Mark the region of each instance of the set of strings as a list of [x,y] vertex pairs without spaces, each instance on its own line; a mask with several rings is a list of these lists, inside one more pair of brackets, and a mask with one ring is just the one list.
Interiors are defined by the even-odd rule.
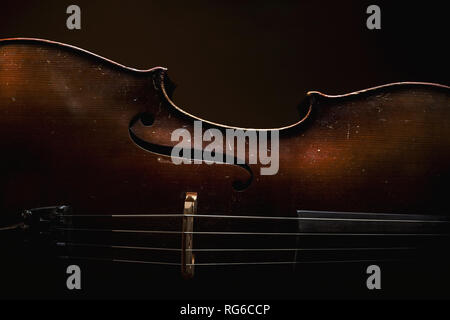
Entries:
[[[240,253],[263,252],[269,254],[275,252],[284,252],[292,254],[292,259],[284,261],[244,261],[220,262],[210,261],[206,262],[198,261],[191,265],[198,266],[223,266],[246,265],[291,265],[309,263],[353,263],[394,261],[403,260],[394,258],[384,259],[380,258],[372,259],[352,259],[338,260],[340,259],[303,261],[299,257],[306,252],[377,252],[414,251],[422,248],[416,246],[350,247],[324,247],[304,248],[300,247],[260,248],[247,247],[237,248],[198,248],[186,249],[165,247],[86,243],[66,241],[55,241],[58,247],[79,248],[115,249],[135,251],[172,252],[192,251],[194,253]],[[236,231],[200,231],[184,232],[180,230],[150,230],[81,228],[66,226],[56,226],[55,230],[71,232],[110,233],[137,234],[153,234],[180,235],[185,234],[202,235],[264,237],[294,237],[296,244],[301,243],[301,237],[322,237],[326,236],[335,237],[401,237],[438,238],[448,239],[450,232],[432,233],[391,233],[387,232],[373,233],[333,232],[258,232]],[[303,221],[342,222],[353,222],[360,223],[364,222],[406,224],[428,224],[449,225],[450,221],[440,217],[426,217],[426,219],[411,218],[393,219],[386,219],[378,218],[373,213],[373,218],[364,213],[368,218],[348,217],[344,218],[322,217],[280,217],[258,216],[216,215],[160,214],[76,215],[64,214],[59,216],[63,218],[105,218],[124,219],[135,218],[142,219],[169,218],[183,218],[192,217],[196,219],[208,218],[215,219],[264,220],[273,221],[289,221],[297,224]],[[59,257],[65,259],[110,261],[114,262],[180,266],[182,262],[152,261],[116,258],[112,257],[108,258],[63,255]]]

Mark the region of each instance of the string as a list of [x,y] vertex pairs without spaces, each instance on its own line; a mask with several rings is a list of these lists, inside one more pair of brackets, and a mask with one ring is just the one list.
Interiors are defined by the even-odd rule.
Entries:
[[78,256],[69,256],[65,255],[67,256],[60,256],[57,258],[68,260],[66,259],[79,260],[91,260],[96,261],[117,262],[137,263],[148,264],[163,265],[176,266],[181,266],[181,263],[175,263],[156,261],[149,261],[131,260],[121,259],[109,258],[111,259],[105,258],[90,257]]
[[19,228],[23,226],[25,224],[21,223],[18,223],[10,226],[2,227],[1,226],[0,231],[5,231],[14,230]]
[[[287,217],[265,216],[248,216],[226,215],[196,214],[198,215],[190,214],[126,214],[104,215],[89,214],[69,215],[59,215],[59,217],[76,218],[78,217],[83,218],[141,218],[182,217],[204,218],[239,219],[272,220],[290,220],[297,221],[301,220],[322,221],[341,221],[364,222],[384,222],[407,223],[450,223],[450,220],[431,220],[409,219],[378,219],[356,218],[334,218],[312,217]],[[357,213],[345,213],[348,214],[359,214]]]
[[356,263],[389,262],[395,262],[402,261],[399,259],[362,259],[360,260],[324,260],[302,261],[284,261],[276,262],[278,261],[260,262],[241,262],[219,263],[204,263],[186,264],[186,266],[222,266],[245,265],[267,265],[290,264],[328,264],[335,263]]
[[199,252],[251,252],[292,251],[366,251],[375,250],[373,251],[382,250],[416,250],[416,247],[356,247],[344,248],[340,247],[332,248],[333,247],[325,248],[191,248],[187,248],[184,250],[180,248],[145,247],[139,246],[106,245],[86,243],[78,243],[56,242],[56,246],[67,247],[92,247],[103,248],[122,249],[164,251],[173,251],[180,252],[184,251]]
[[445,237],[450,236],[450,234],[436,233],[360,233],[335,233],[291,232],[233,232],[225,231],[221,232],[211,231],[177,231],[155,230],[137,230],[115,229],[100,229],[78,228],[68,228],[56,227],[55,230],[63,231],[88,232],[101,232],[124,233],[137,233],[160,234],[187,234],[210,235],[247,235],[270,236],[443,236]]
[[[57,216],[63,218],[151,218],[182,218],[191,217],[195,219],[202,219],[206,218],[219,219],[254,220],[284,220],[296,222],[301,221],[332,221],[391,223],[449,223],[448,219],[438,220],[438,216],[419,216],[423,219],[410,219],[414,216],[408,215],[408,219],[396,219],[402,215],[391,215],[388,220],[382,213],[378,218],[366,217],[371,214],[361,213],[366,216],[362,218],[356,218],[357,213],[346,213],[347,217],[337,215],[333,217],[307,217],[303,216],[293,217],[219,215],[169,214],[149,214],[81,215],[63,214]],[[363,233],[331,232],[254,232],[232,231],[192,231],[150,230],[110,229],[99,229],[67,227],[50,228],[54,230],[80,232],[104,232],[137,234],[141,233],[148,234],[173,234],[180,235],[184,234],[203,235],[218,235],[269,236],[364,236],[387,237],[397,236],[442,237],[448,237],[450,234],[442,233]],[[84,243],[63,242],[58,241],[57,246],[74,247],[89,247],[134,250],[143,250],[183,252],[238,252],[291,252],[297,254],[297,252],[346,252],[418,250],[414,247],[381,247],[319,248],[189,248],[185,250],[178,248],[146,247],[134,246],[92,244]],[[373,259],[345,260],[340,259],[326,260],[309,260],[297,261],[296,257],[293,261],[257,261],[241,262],[237,261],[231,262],[197,262],[185,266],[227,266],[250,265],[289,265],[323,263],[361,263],[389,261],[401,261],[405,259]],[[173,266],[181,266],[182,264],[178,262],[132,260],[126,259],[74,256],[59,256],[65,259],[92,260],[114,262],[147,264]],[[309,211],[299,211],[298,214],[313,213]],[[317,213],[327,213],[325,212],[313,212]]]
[[[65,214],[57,216],[63,218],[160,218],[164,217],[173,218],[183,218],[190,217],[198,219],[205,218],[220,219],[265,220],[312,221],[335,221],[393,223],[450,223],[446,220],[437,220],[438,216],[431,216],[420,219],[411,219],[412,215],[407,217],[410,219],[393,219],[401,215],[392,215],[389,219],[385,217],[373,218],[355,218],[356,213],[345,213],[351,217],[306,217],[302,216],[296,217],[283,217],[222,215],[162,214],[88,215],[72,215]],[[442,233],[368,233],[326,232],[254,232],[232,231],[187,231],[153,230],[107,229],[100,229],[65,227],[57,227],[52,230],[80,232],[103,232],[137,234],[173,234],[180,235],[184,234],[203,235],[225,235],[264,236],[363,236],[390,237],[395,236],[448,237],[450,234]],[[413,247],[361,248],[354,247],[350,248],[189,248],[185,250],[177,248],[146,247],[130,246],[89,244],[58,242],[57,245],[71,247],[90,247],[135,250],[173,251],[178,252],[188,251],[193,252],[272,252],[283,251],[295,253],[299,252],[330,251],[370,251],[417,250]],[[253,265],[281,265],[286,264],[293,265],[305,263],[340,263],[394,261],[400,261],[396,259],[382,260],[378,259],[364,260],[332,260],[298,261],[294,258],[294,261],[267,261],[245,262],[197,262],[185,266],[220,266]],[[77,259],[99,260],[117,262],[181,266],[181,263],[158,261],[145,261],[110,258],[62,256],[66,258]],[[298,213],[308,213],[306,210]]]
[[[226,262],[222,263],[218,262],[206,263],[202,263],[186,264],[186,266],[225,266],[248,265],[285,265],[308,264],[320,264],[343,263],[358,263],[391,262],[398,262],[403,260],[397,259],[362,259],[360,260],[324,260],[302,261],[271,261],[249,262]],[[145,264],[160,265],[177,266],[181,266],[181,263],[175,263],[155,261],[133,260],[110,258],[85,257],[83,256],[69,256],[59,256],[60,259],[85,260],[126,263]]]

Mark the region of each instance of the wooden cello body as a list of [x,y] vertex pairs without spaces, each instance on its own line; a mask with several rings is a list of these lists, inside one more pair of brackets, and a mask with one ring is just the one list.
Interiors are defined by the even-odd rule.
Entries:
[[[169,151],[177,143],[171,140],[171,133],[179,127],[193,132],[194,121],[202,120],[178,108],[171,100],[173,87],[164,68],[134,70],[76,48],[51,42],[21,39],[0,41],[0,146],[1,150],[0,207],[3,222],[14,222],[20,213],[28,209],[65,205],[70,206],[74,215],[93,215],[92,229],[126,230],[183,231],[182,217],[187,193],[196,193],[196,215],[207,217],[194,222],[194,249],[223,248],[294,249],[299,234],[321,231],[325,233],[404,233],[442,233],[448,229],[436,224],[395,224],[396,219],[385,218],[390,214],[424,218],[430,216],[448,217],[450,205],[447,186],[450,176],[450,90],[447,86],[424,83],[396,83],[340,96],[330,96],[312,91],[299,106],[299,116],[286,128],[274,128],[279,134],[279,169],[276,175],[260,175],[261,164],[173,164]],[[108,235],[108,241],[97,232],[71,232],[70,242],[100,243],[106,245],[121,242],[136,246],[182,248],[182,233],[138,235]],[[199,251],[195,263],[276,262],[296,261],[295,252],[284,253],[271,252],[244,254],[238,252],[210,253]],[[149,261],[161,261],[177,264],[181,253],[147,252]],[[106,226],[100,215],[155,215],[155,219],[109,219]],[[223,132],[232,127],[204,121],[204,129],[214,128]],[[379,217],[393,220],[391,227],[375,222]],[[316,222],[299,226],[298,219],[303,213],[306,221]],[[139,252],[133,252],[131,260],[142,260]],[[366,223],[362,230],[355,221],[359,219]],[[269,222],[248,217],[270,217]],[[292,237],[276,236],[283,232],[292,233]],[[315,212],[322,220],[314,221]],[[293,218],[282,222],[276,218]],[[81,221],[81,229],[87,222]],[[228,218],[218,219],[214,215]]]

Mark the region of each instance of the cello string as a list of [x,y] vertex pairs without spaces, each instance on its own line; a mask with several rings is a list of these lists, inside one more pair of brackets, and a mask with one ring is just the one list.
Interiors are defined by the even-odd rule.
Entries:
[[90,260],[95,261],[116,262],[123,262],[132,263],[149,264],[158,265],[177,266],[181,266],[181,263],[177,263],[158,261],[152,261],[130,260],[124,259],[108,258],[89,257],[81,256],[74,256],[66,255],[64,256],[59,256],[58,258],[66,260],[70,259],[75,260]]
[[378,219],[356,218],[334,218],[312,217],[287,217],[265,216],[248,216],[226,215],[196,214],[198,215],[190,214],[128,214],[106,215],[97,215],[81,214],[79,215],[60,215],[57,217],[80,218],[157,218],[166,217],[171,218],[182,217],[205,218],[239,219],[269,220],[288,220],[299,221],[303,220],[320,221],[341,221],[364,222],[384,222],[407,223],[450,223],[450,220],[432,220],[410,219]]
[[186,264],[186,266],[223,266],[246,265],[266,265],[289,264],[322,264],[345,263],[356,263],[391,262],[396,262],[403,261],[400,259],[362,259],[358,260],[323,260],[301,261],[284,261],[276,262],[278,261],[248,262],[231,262],[219,263],[215,262],[211,263]]
[[[184,218],[188,217],[197,218],[227,219],[246,220],[284,220],[296,222],[299,221],[332,221],[398,223],[446,223],[450,222],[445,220],[437,220],[436,216],[428,217],[431,219],[411,219],[410,216],[406,219],[387,219],[384,217],[380,219],[357,218],[311,217],[278,217],[256,216],[216,215],[171,214],[136,214],[128,215],[62,215],[59,217],[78,218],[117,218],[121,219],[126,218]],[[55,228],[56,230],[69,231],[105,232],[122,233],[176,234],[213,235],[247,235],[270,236],[380,236],[448,236],[450,234],[430,233],[328,233],[306,232],[217,232],[193,231],[147,230],[105,229],[71,228]],[[355,251],[413,250],[417,248],[407,247],[373,248],[265,248],[237,248],[233,249],[227,248],[220,248],[190,249],[184,250],[176,248],[163,248],[128,246],[102,245],[92,245],[97,247],[105,248],[135,250],[150,250],[184,252],[182,251],[201,252],[267,252],[284,251],[288,252],[315,251],[346,251],[348,252]],[[283,264],[294,265],[302,263],[340,263],[386,261],[399,261],[391,259],[386,260],[374,259],[344,260],[332,259],[334,260],[310,261],[262,261],[244,262],[240,261],[230,262],[208,262],[189,264],[186,266],[226,266],[249,265],[281,265]],[[118,262],[138,263],[145,264],[159,264],[177,266],[181,266],[181,263],[119,259],[113,258],[112,259],[94,258],[85,257],[91,259]],[[70,243],[66,246],[80,246],[87,247],[93,244],[82,244]],[[71,257],[74,259],[82,259],[83,257]]]
[[343,247],[313,248],[206,248],[190,249],[172,248],[150,247],[128,246],[106,245],[75,243],[64,243],[63,247],[83,247],[81,248],[91,247],[105,249],[124,249],[130,251],[135,250],[158,251],[178,252],[180,253],[184,251],[198,253],[204,252],[208,253],[239,252],[342,252],[349,251],[347,252],[364,251],[417,251],[421,248],[415,247],[351,247],[347,248]]
[[[275,265],[318,264],[346,263],[350,263],[395,262],[399,262],[404,260],[398,259],[361,259],[359,260],[322,260],[300,261],[269,261],[247,262],[220,262],[202,263],[186,264],[186,266],[225,266],[248,265]],[[96,257],[76,256],[64,255],[66,256],[58,256],[58,258],[68,260],[68,259],[75,260],[90,260],[94,261],[117,262],[125,263],[144,264],[161,265],[178,266],[182,266],[182,264],[178,263],[158,261],[132,260],[112,258],[100,258]]]
[[353,247],[345,248],[341,247],[331,248],[333,247],[325,248],[191,248],[193,249],[188,248],[184,250],[180,248],[169,248],[155,247],[135,246],[107,245],[100,244],[84,243],[57,242],[56,245],[62,247],[93,247],[100,248],[123,249],[139,250],[170,251],[183,252],[181,251],[202,252],[253,252],[290,251],[366,251],[375,250],[373,251],[384,250],[414,250],[419,249],[416,247]]
[[[240,261],[228,262],[206,262],[190,264],[186,266],[222,266],[255,265],[291,265],[304,264],[343,263],[395,261],[403,261],[407,258],[385,259],[365,259],[353,260],[349,259],[345,260],[340,260],[336,257],[338,259],[328,260],[278,261],[256,261],[244,262]],[[281,249],[273,248],[266,249],[258,248],[247,248],[225,249],[220,248],[216,249],[213,248],[184,250],[186,251],[199,252],[208,252],[245,251],[267,251],[271,252],[276,251],[288,251],[292,252],[305,251],[362,251],[401,250],[414,250],[414,247],[400,247],[376,248],[373,247],[369,248],[279,248]],[[93,260],[111,262],[120,262],[146,264],[177,266],[181,266],[181,263],[161,261],[130,260],[125,257],[120,259],[116,258],[106,258],[79,256],[72,256],[66,255],[62,257],[79,260]],[[105,246],[99,245],[102,247],[124,249],[155,250],[162,251],[166,250],[171,251],[182,252],[182,249],[174,248],[159,248],[128,246]],[[86,244],[66,243],[69,245],[82,245],[90,246],[93,244]]]
[[[56,230],[69,231],[105,232],[122,233],[179,234],[232,235],[286,236],[394,236],[449,236],[449,234],[429,233],[335,233],[299,232],[212,232],[193,231],[189,232],[164,230],[138,230],[116,229],[102,229],[74,228],[55,228]],[[323,221],[385,222],[414,223],[418,222],[437,223],[448,223],[449,221],[436,220],[410,219],[403,220],[395,219],[370,219],[340,218],[290,217],[241,216],[208,215],[160,214],[154,215],[61,215],[61,217],[85,217],[90,218],[94,217],[103,218],[107,217],[116,218],[145,218],[172,217],[213,218],[217,219],[224,218],[234,219],[283,220],[298,221],[302,220]],[[275,248],[266,250],[262,248],[251,249],[247,248],[225,249],[222,248],[192,249],[185,251],[200,252],[264,252],[285,251],[289,252],[314,251],[352,251],[413,250],[417,248],[405,247],[394,247],[389,248],[279,248]],[[236,262],[215,262],[197,263],[192,265],[218,266],[235,265],[284,264],[311,263],[347,263],[352,261],[346,260],[329,260],[327,261],[298,261],[300,262],[288,261]],[[122,246],[106,246],[105,244],[104,248],[139,250],[147,250],[170,251],[182,252],[183,250],[175,248],[160,248],[144,247]],[[170,263],[158,261],[144,261],[120,259],[113,259],[111,260],[117,262],[126,262],[152,264],[181,265],[180,263]],[[373,261],[381,261],[379,260],[354,260],[354,262]],[[109,258],[104,260],[111,261]],[[98,260],[102,258],[94,258]]]
[[23,223],[18,223],[13,225],[2,227],[1,226],[0,231],[5,231],[14,230],[19,228],[23,226],[25,224]]
[[133,233],[140,234],[138,233],[159,234],[187,234],[210,235],[247,235],[270,236],[442,236],[446,237],[450,235],[445,233],[334,233],[326,232],[328,233],[308,232],[239,232],[225,231],[221,232],[215,231],[180,231],[158,230],[143,230],[121,229],[101,229],[79,228],[69,228],[57,227],[53,230],[65,231],[86,232],[101,232],[124,233]]
[[80,243],[66,242],[58,241],[57,243],[56,241],[56,246],[61,247],[89,247],[102,248],[123,249],[137,250],[162,251],[170,251],[181,252],[184,251],[180,248],[173,248],[155,247],[133,246],[111,245],[96,244],[88,243]]
[[[220,248],[194,249],[188,249],[184,250],[176,248],[159,248],[128,246],[106,246],[99,245],[101,247],[111,248],[115,249],[116,248],[150,250],[184,252],[182,251],[203,252],[225,252],[229,251],[233,252],[240,251],[250,252],[254,251],[257,252],[266,251],[270,252],[277,251],[286,251],[290,252],[307,251],[364,251],[407,250],[414,250],[419,248],[409,247],[398,247],[376,248],[372,247],[368,248],[280,248],[282,249],[272,248],[265,249],[259,248],[240,248],[224,249]],[[276,265],[288,264],[321,263],[343,263],[385,261],[403,261],[408,258],[404,257],[403,258],[389,259],[379,259],[339,260],[308,260],[298,261],[294,260],[284,261],[261,261],[239,262],[206,262],[190,264],[186,266],[196,265],[201,266],[220,266],[253,265],[265,265],[269,264]],[[116,258],[106,258],[79,256],[64,255],[63,257],[73,259],[81,259],[105,261],[118,262],[123,262],[147,264],[154,264],[180,266],[180,263],[161,261],[132,260],[126,259],[126,256],[120,259]],[[79,245],[75,243],[69,243],[69,245]],[[98,246],[96,245],[86,244],[88,246]],[[83,246],[84,244],[78,244]]]

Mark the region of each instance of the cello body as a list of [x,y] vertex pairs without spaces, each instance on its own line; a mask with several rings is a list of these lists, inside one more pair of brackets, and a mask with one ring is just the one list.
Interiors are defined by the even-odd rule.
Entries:
[[[177,142],[171,141],[171,132],[180,127],[193,132],[194,121],[201,119],[184,111],[171,100],[174,85],[169,81],[166,69],[159,67],[147,70],[131,69],[77,48],[51,42],[21,39],[0,41],[0,146],[1,150],[0,209],[2,221],[14,222],[23,210],[58,205],[70,205],[77,215],[182,214],[186,193],[195,192],[198,196],[196,215],[255,216],[297,218],[300,211],[410,215],[448,216],[450,207],[447,185],[450,177],[450,90],[447,86],[423,83],[396,83],[340,96],[328,96],[319,92],[310,92],[299,106],[299,115],[289,127],[272,129],[279,132],[279,169],[276,175],[260,175],[261,164],[238,165],[225,163],[174,165],[168,152]],[[220,232],[232,227],[240,231],[278,231],[277,224],[266,225],[230,223],[212,219],[199,226],[199,230]],[[152,227],[158,230],[179,230],[182,223],[161,219],[148,222],[132,222],[141,227]],[[221,239],[206,235],[193,240],[205,248],[220,245]],[[233,126],[204,121],[205,128],[213,128],[223,131]],[[286,240],[265,240],[274,247]],[[296,231],[296,224],[285,229]],[[115,228],[124,224],[113,222]]]
[[[162,91],[164,68],[157,68],[144,72],[129,70],[105,60],[77,50],[52,44],[21,41],[1,43],[1,147],[3,151],[2,164],[2,214],[13,214],[22,208],[45,206],[54,202],[76,203],[80,211],[134,213],[151,212],[178,212],[184,193],[190,190],[204,191],[198,205],[199,212],[247,214],[263,213],[291,215],[298,209],[409,213],[446,213],[449,208],[446,189],[449,171],[446,166],[450,159],[450,127],[446,120],[450,115],[448,89],[429,85],[393,85],[344,97],[330,98],[311,92],[308,103],[313,100],[312,111],[303,122],[293,127],[280,130],[280,170],[275,176],[260,176],[244,191],[235,191],[229,181],[248,174],[242,168],[228,165],[173,165],[167,155],[149,152],[138,147],[129,137],[129,126],[133,119],[143,113],[150,113],[156,121],[147,128],[139,121],[134,125],[143,139],[155,144],[171,146],[170,133],[177,128],[192,126],[194,119],[174,108]],[[300,121],[307,111],[302,109],[293,123]]]

